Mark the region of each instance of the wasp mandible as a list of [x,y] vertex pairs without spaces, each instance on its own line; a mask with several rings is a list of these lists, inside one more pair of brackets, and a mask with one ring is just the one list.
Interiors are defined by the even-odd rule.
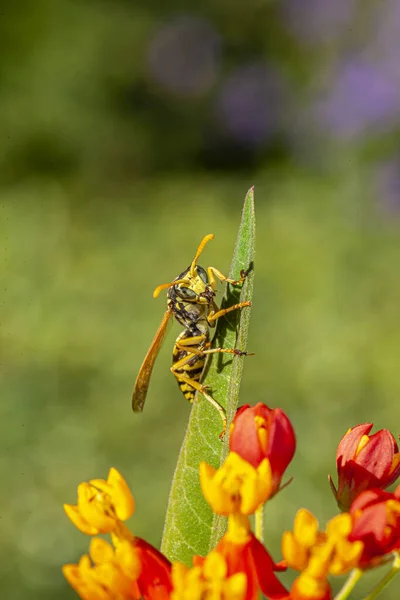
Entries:
[[200,383],[207,355],[213,353],[224,353],[245,356],[247,352],[234,348],[211,348],[209,328],[215,327],[217,319],[232,311],[250,306],[251,302],[245,301],[220,310],[214,301],[217,280],[235,285],[242,284],[248,272],[242,271],[238,280],[229,279],[214,267],[208,267],[207,271],[196,263],[207,243],[215,237],[211,233],[203,238],[189,267],[171,282],[160,285],[154,290],[153,297],[157,298],[162,290],[167,289],[167,309],[139,371],[135,384],[132,397],[132,410],[140,413],[144,406],[153,367],[167,328],[168,323],[173,315],[184,328],[176,340],[173,351],[173,363],[170,369],[175,377],[184,396],[189,402],[193,402],[197,391],[203,395],[218,411],[223,422],[222,437],[226,429],[226,419],[224,410],[208,392],[208,388]]

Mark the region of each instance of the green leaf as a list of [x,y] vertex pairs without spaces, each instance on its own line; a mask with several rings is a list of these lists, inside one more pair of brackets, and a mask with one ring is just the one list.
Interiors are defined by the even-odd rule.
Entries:
[[[202,396],[198,393],[192,409],[187,430],[180,452],[171,488],[164,529],[162,545],[162,552],[171,560],[178,560],[188,565],[192,564],[193,554],[205,555],[213,548],[225,530],[225,519],[213,514],[202,494],[199,481],[199,465],[203,460],[217,469],[228,453],[228,434],[222,442],[219,438],[222,427],[221,419],[216,409]],[[254,272],[255,230],[254,191],[252,187],[247,193],[229,275],[231,279],[239,279],[241,270],[248,270],[248,275],[242,287],[227,285],[221,308],[252,299]],[[226,409],[228,428],[239,404],[239,393],[244,361],[251,358],[216,353],[210,355],[206,365],[203,383],[210,387],[210,393],[217,402]],[[247,307],[233,312],[218,320],[212,347],[237,348],[246,351],[251,308]]]

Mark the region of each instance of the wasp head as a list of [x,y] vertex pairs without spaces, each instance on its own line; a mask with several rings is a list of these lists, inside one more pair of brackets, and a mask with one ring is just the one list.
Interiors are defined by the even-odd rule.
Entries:
[[168,296],[171,297],[175,296],[187,302],[198,304],[210,304],[215,296],[215,293],[208,280],[208,276],[205,270],[200,266],[197,265],[193,268],[189,267],[175,279],[177,283],[170,288],[168,292]]

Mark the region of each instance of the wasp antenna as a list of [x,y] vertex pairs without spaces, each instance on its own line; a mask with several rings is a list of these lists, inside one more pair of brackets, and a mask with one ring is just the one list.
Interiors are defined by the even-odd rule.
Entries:
[[153,293],[153,297],[156,298],[158,297],[161,291],[168,288],[172,285],[174,284],[170,283],[165,283],[167,284],[162,284],[157,287],[154,291]]
[[197,261],[204,248],[208,242],[214,238],[214,234],[209,234],[204,237],[199,245],[194,258],[191,264],[190,271],[190,273],[193,277],[195,273],[194,270]]

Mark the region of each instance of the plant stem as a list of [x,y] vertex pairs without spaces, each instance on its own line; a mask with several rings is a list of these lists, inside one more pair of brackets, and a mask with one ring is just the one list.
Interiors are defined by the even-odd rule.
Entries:
[[344,585],[337,595],[336,595],[334,600],[346,600],[363,574],[363,571],[360,569],[353,569]]
[[255,513],[255,534],[257,539],[261,542],[263,542],[264,536],[264,504],[261,504],[258,508]]
[[392,567],[390,570],[367,596],[365,596],[364,600],[374,600],[400,571],[400,555],[397,553],[393,562]]

